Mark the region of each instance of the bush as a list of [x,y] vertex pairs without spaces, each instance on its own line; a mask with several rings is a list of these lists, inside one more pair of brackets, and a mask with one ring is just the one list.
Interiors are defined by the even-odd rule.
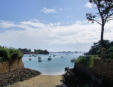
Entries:
[[10,56],[9,58],[9,53],[7,48],[0,48],[0,53],[1,61],[4,61],[9,60]]
[[0,47],[0,62],[7,61],[14,59],[21,58],[23,56],[22,52],[16,49],[12,48],[8,48]]
[[94,56],[80,56],[76,61],[76,63],[80,63],[85,65],[91,68],[92,66],[93,68],[94,62]]
[[111,46],[107,51],[107,56],[109,59],[113,59],[113,46]]
[[17,58],[21,58],[23,55],[20,50],[13,49],[9,49],[10,57],[12,59]]
[[[104,40],[104,42],[105,54],[104,54],[107,59],[113,59],[113,41],[111,42],[107,40]],[[99,55],[100,57],[101,53],[101,41],[98,42],[93,44],[93,46],[91,46],[90,50],[86,53],[84,54],[87,55]]]

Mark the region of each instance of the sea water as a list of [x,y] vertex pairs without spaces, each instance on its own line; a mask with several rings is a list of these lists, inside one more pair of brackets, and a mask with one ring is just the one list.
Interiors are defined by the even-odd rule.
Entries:
[[[47,55],[41,54],[33,55],[29,54],[25,54],[23,57],[24,66],[27,68],[28,68],[40,71],[43,75],[60,75],[64,74],[65,70],[65,67],[70,67],[71,69],[74,65],[74,63],[70,61],[74,58],[75,59],[81,55],[82,55],[82,53],[68,52],[61,52],[63,53],[57,52],[51,52],[51,53]],[[41,61],[40,62],[38,61],[40,57]],[[51,60],[48,60],[48,58],[51,58]]]

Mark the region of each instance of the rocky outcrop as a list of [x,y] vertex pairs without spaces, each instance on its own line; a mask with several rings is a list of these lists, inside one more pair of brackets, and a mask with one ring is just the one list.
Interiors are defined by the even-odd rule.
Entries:
[[[88,67],[81,64],[75,64],[74,68],[72,69],[66,69],[66,72],[63,76],[63,83],[67,85],[69,87],[113,87],[113,78],[109,78],[109,77],[102,74],[101,75],[102,70],[101,72],[101,66],[100,69],[97,73],[97,71],[94,71],[94,69],[88,68]],[[96,67],[95,70],[97,70]],[[98,73],[99,71],[99,75]]]
[[96,74],[101,75],[109,78],[113,78],[113,60],[101,60],[95,59],[93,69],[92,67],[93,72],[98,73]]
[[24,68],[24,65],[22,61],[22,58],[18,59],[12,60],[9,61],[3,62],[0,63],[0,74],[3,73],[9,72],[15,70],[15,69],[19,69]]
[[21,81],[26,80],[35,76],[40,75],[40,72],[38,71],[33,70],[25,68],[21,68],[23,69],[16,69],[10,72],[0,74],[0,87],[7,87],[5,86],[10,85],[19,81]]

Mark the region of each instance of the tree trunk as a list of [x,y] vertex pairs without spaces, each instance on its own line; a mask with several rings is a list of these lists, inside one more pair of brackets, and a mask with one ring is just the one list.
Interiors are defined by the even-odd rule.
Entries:
[[101,30],[101,58],[104,59],[105,59],[105,54],[106,56],[105,51],[104,40],[103,41],[104,31],[104,23],[102,23]]
[[104,34],[104,24],[102,24],[101,29],[101,47],[104,47],[104,42],[103,38]]

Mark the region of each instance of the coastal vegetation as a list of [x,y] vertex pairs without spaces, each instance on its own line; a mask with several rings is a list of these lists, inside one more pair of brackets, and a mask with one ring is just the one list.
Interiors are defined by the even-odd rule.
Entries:
[[48,54],[50,53],[46,50],[42,50],[40,49],[36,50],[38,49],[34,49],[34,53],[37,54]]
[[8,48],[0,46],[0,62],[8,61],[16,59],[18,59],[22,58],[23,54],[20,50],[12,48]]
[[20,48],[17,50],[20,50],[23,54],[27,54],[31,53],[31,49],[23,48],[24,49]]
[[[84,56],[81,56],[76,59],[76,63],[81,63],[90,67],[93,67],[94,59],[101,59],[101,55],[100,57],[101,53],[101,48],[100,50],[101,45],[101,41],[99,41],[95,43],[94,42],[93,47],[92,45],[90,49],[86,54],[85,52]],[[106,53],[104,55],[106,58],[110,60],[113,59],[113,41],[105,40],[104,41],[104,46],[106,50]]]
[[50,53],[46,50],[36,49],[35,48],[32,52],[31,49],[23,48],[19,48],[20,51],[24,54],[48,54]]
[[94,58],[97,56],[79,56],[79,58],[77,58],[76,63],[81,63],[86,66],[91,68],[92,66],[93,68],[94,62]]
[[[108,59],[113,59],[113,41],[105,40],[104,41],[104,46],[106,50],[106,53],[103,55]],[[92,47],[91,45],[91,49],[86,53],[84,54],[87,55],[96,55],[100,56],[101,54],[101,49],[100,51],[101,44],[100,46],[101,42],[101,41],[94,43]]]

